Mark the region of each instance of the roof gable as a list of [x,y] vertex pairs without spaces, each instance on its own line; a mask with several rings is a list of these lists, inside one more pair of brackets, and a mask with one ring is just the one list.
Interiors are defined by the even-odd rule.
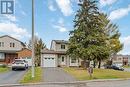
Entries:
[[24,46],[26,46],[24,43],[17,39],[8,35],[3,35],[5,36],[0,36],[0,38],[7,37],[19,42]]

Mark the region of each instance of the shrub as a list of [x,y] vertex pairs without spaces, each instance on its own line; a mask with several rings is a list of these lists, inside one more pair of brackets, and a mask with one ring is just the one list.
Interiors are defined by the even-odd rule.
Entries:
[[8,66],[5,64],[1,64],[0,67],[5,68]]

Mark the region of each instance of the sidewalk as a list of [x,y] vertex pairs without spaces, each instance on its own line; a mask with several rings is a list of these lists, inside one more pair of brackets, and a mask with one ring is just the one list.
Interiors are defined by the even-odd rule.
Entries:
[[[23,84],[12,84],[0,85],[0,87],[44,87],[42,86],[47,87],[119,87],[117,86],[122,87],[129,87],[130,85],[130,79],[102,79],[98,80],[94,80],[84,81],[80,81],[66,82],[45,82],[37,83]],[[120,86],[121,85],[114,84],[116,83],[123,84]],[[125,85],[126,83],[126,86],[122,86],[123,85]],[[111,85],[108,85],[109,84]]]

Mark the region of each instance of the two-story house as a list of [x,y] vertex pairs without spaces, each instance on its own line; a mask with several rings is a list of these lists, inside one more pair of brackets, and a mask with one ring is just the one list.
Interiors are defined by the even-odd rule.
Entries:
[[18,57],[17,51],[23,50],[21,49],[25,47],[25,44],[22,42],[10,36],[6,35],[3,36],[1,36],[0,39],[0,63],[4,63],[7,64],[12,63],[15,58],[19,58]]
[[55,67],[62,66],[60,67],[64,66],[68,66],[66,67],[73,66],[79,66],[79,62],[78,59],[74,58],[70,58],[66,53],[66,52],[68,48],[68,41],[62,40],[52,40],[50,50],[46,49],[42,50],[41,61],[41,66],[44,67]]
[[112,59],[113,64],[126,65],[128,65],[130,61],[129,62],[129,58],[130,56],[128,55],[116,55],[111,57]]

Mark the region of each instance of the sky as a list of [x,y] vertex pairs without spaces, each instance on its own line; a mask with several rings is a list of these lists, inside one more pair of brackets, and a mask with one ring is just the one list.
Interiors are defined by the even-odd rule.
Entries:
[[[42,39],[48,48],[50,48],[51,41],[54,40],[68,40],[69,38],[69,31],[73,30],[73,26],[74,24],[73,22],[76,12],[79,8],[78,4],[78,0],[35,0],[35,35]],[[33,0],[15,0],[15,13],[12,15],[4,15],[0,14],[0,36],[5,35],[9,35],[18,39],[22,41],[23,42],[28,42],[31,37],[31,28],[32,30],[31,23],[32,18],[31,13],[32,12],[31,5],[32,5],[31,2]],[[130,56],[130,0],[98,0],[97,6],[98,5],[100,11],[105,13],[107,14],[109,19],[114,23],[115,23],[119,26],[119,30],[121,34],[120,40],[124,45],[124,46],[123,50],[118,53],[123,54],[129,54]]]

